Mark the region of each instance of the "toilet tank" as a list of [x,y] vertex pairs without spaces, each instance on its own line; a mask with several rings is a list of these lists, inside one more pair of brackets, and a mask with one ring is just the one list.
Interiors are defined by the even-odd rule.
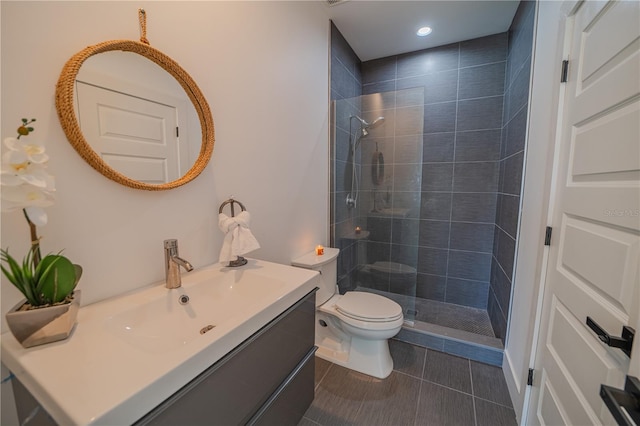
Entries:
[[324,255],[317,255],[315,251],[311,252],[300,257],[292,260],[292,265],[295,266],[318,271],[320,272],[320,280],[319,289],[316,295],[316,307],[322,304],[337,293],[337,257],[339,253],[339,249],[335,248],[324,248]]

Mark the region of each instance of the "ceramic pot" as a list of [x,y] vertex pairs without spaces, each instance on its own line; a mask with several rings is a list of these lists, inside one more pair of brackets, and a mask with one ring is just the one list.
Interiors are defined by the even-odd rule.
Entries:
[[26,303],[26,299],[16,305],[6,314],[6,318],[8,326],[13,335],[22,346],[26,348],[66,339],[71,333],[74,327],[79,309],[81,292],[80,290],[73,291],[73,299],[70,303],[39,308],[27,310],[19,311],[20,307]]

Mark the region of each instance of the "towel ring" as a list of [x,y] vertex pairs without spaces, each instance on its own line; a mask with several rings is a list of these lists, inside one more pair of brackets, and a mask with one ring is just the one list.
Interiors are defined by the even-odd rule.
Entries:
[[[230,205],[231,213],[231,217],[235,217],[235,213],[234,204],[238,204],[240,207],[242,212],[246,211],[245,206],[240,202],[231,198],[222,203],[219,208],[219,214],[222,214],[223,209],[226,205]],[[237,259],[229,262],[228,267],[239,267],[247,264],[249,262],[245,258],[241,256],[237,256]]]
[[231,212],[231,217],[235,217],[235,213],[234,204],[238,204],[240,206],[241,210],[242,211],[246,211],[246,209],[244,205],[240,202],[231,198],[222,203],[219,208],[219,214],[222,214],[223,210],[225,206],[230,204]]

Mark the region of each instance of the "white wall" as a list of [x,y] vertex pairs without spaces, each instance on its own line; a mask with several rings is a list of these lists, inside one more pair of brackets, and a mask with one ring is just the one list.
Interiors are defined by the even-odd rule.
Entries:
[[[243,202],[252,215],[252,230],[263,247],[250,256],[283,263],[328,240],[328,89],[329,25],[325,7],[318,2],[41,2],[2,2],[2,120],[1,137],[14,136],[21,117],[38,118],[30,140],[45,144],[50,158],[49,171],[56,176],[57,203],[47,209],[50,224],[39,229],[44,253],[64,250],[65,255],[85,268],[79,287],[83,292],[83,306],[163,279],[163,239],[178,238],[181,255],[197,267],[216,262],[223,237],[217,226],[218,205],[231,195]],[[162,192],[149,192],[130,189],[108,180],[84,163],[66,140],[57,118],[54,101],[55,86],[65,60],[86,46],[111,39],[139,39],[137,7],[147,9],[147,36],[152,46],[172,57],[193,76],[210,104],[214,120],[216,141],[212,159],[203,174],[184,187]],[[29,242],[28,227],[20,212],[2,214],[1,246],[16,255],[26,252]],[[20,294],[2,277],[1,319],[10,307],[21,299]]]
[[[223,237],[217,226],[218,206],[231,195],[243,202],[252,215],[252,229],[262,248],[250,254],[255,258],[284,263],[319,244],[328,244],[328,88],[329,24],[325,6],[317,2],[151,2],[147,1],[103,2],[1,2],[1,139],[14,135],[22,117],[38,118],[30,140],[44,144],[50,157],[49,171],[56,176],[57,203],[47,209],[50,224],[39,229],[44,253],[60,251],[85,269],[80,285],[83,306],[163,279],[163,239],[178,238],[181,255],[197,267],[216,262]],[[113,39],[139,39],[137,8],[143,7],[147,10],[147,36],[152,46],[170,56],[192,75],[209,102],[213,114],[216,141],[211,162],[201,176],[185,186],[170,191],[150,192],[130,189],[110,181],[84,163],[65,138],[57,118],[54,101],[55,85],[66,60],[86,46]],[[16,255],[26,254],[29,244],[28,227],[20,212],[2,214],[0,245]],[[5,333],[4,314],[23,297],[2,276],[0,312]],[[14,424],[16,414],[3,397],[2,424]],[[5,397],[9,390],[7,382],[1,386]]]

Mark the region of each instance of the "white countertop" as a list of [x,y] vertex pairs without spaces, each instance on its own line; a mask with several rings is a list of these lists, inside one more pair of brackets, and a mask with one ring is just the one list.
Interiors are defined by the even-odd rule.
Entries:
[[[128,294],[80,308],[76,328],[67,340],[24,349],[9,332],[1,336],[1,360],[25,386],[60,425],[123,425],[135,422],[230,351],[316,287],[318,272],[257,260],[249,259],[249,264],[239,268],[229,268],[216,264],[183,275],[181,289],[167,290],[162,282]],[[108,328],[114,313],[137,306],[173,293],[176,298],[183,292],[189,293],[189,287],[206,281],[213,286],[250,279],[250,285],[260,286],[260,276],[285,283],[276,290],[267,292],[237,307],[223,322],[207,333],[167,350],[151,352],[128,342]]]

